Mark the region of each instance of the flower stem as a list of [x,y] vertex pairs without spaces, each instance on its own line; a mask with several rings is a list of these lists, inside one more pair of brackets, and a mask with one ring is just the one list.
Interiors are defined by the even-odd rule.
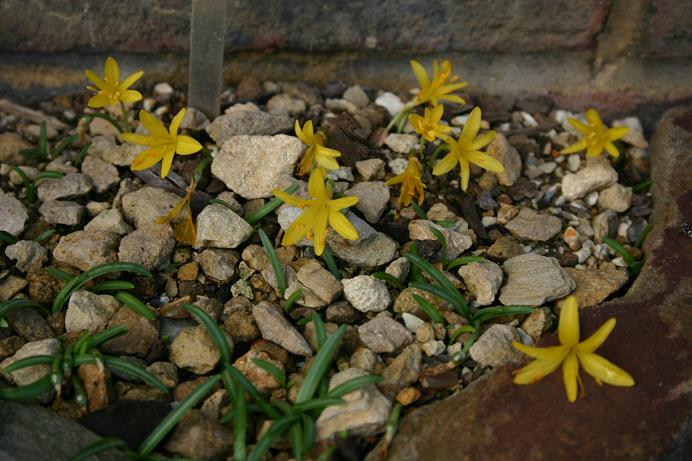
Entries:
[[129,124],[127,111],[124,102],[120,101],[120,103],[122,114],[123,121],[125,129],[128,132],[132,132],[131,128]]
[[403,106],[401,110],[390,122],[386,127],[386,131],[389,132],[395,127],[397,132],[400,132],[403,127],[403,124],[405,124],[406,117],[415,106],[410,102]]

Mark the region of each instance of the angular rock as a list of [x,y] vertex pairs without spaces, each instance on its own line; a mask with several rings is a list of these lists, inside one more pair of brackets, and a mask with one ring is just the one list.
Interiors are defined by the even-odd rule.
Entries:
[[362,182],[358,183],[344,193],[348,196],[355,196],[359,198],[358,202],[355,206],[358,210],[362,212],[366,220],[372,224],[376,224],[384,212],[387,208],[390,198],[390,193],[389,188],[382,181],[375,181],[371,182]]
[[37,188],[38,198],[42,201],[46,201],[62,199],[70,199],[82,196],[88,194],[91,190],[93,186],[92,180],[86,175],[77,173],[70,173],[59,179],[47,179],[41,182]]
[[0,301],[4,301],[10,299],[23,290],[27,286],[27,281],[23,278],[11,275],[1,282],[0,283]]
[[572,294],[577,297],[578,304],[580,308],[592,307],[598,305],[622,287],[628,281],[628,275],[626,271],[620,269],[602,270],[594,268],[579,269],[573,268],[565,268],[576,283],[576,289]]
[[236,271],[236,267],[239,259],[237,253],[233,251],[220,249],[207,249],[198,254],[198,261],[204,273],[208,276],[222,283],[227,281],[233,277]]
[[210,460],[221,459],[230,451],[233,444],[232,430],[215,420],[206,417],[201,410],[192,409],[187,411],[165,443],[164,448],[170,452],[185,458]]
[[270,197],[272,189],[277,188],[281,189],[293,181],[292,174],[294,166],[303,151],[304,147],[301,141],[295,137],[283,135],[274,136],[233,136],[224,143],[212,163],[211,170],[213,175],[225,183],[229,189],[246,199]]
[[396,242],[384,233],[379,232],[367,238],[361,239],[355,243],[339,237],[329,238],[328,241],[330,248],[337,257],[348,263],[358,267],[369,268],[373,268],[381,266],[393,260],[397,254],[397,246]]
[[65,329],[67,333],[86,331],[93,333],[101,331],[105,329],[110,319],[121,306],[117,299],[109,295],[98,295],[89,291],[84,290],[80,290],[73,293],[70,297],[67,310],[65,316]]
[[359,108],[363,108],[369,104],[369,99],[367,95],[363,89],[358,85],[354,85],[348,88],[347,88],[342,97],[346,100],[350,102]]
[[385,173],[384,166],[385,165],[383,160],[378,158],[374,158],[372,159],[363,160],[355,162],[356,169],[365,181],[369,181],[377,179],[382,179]]
[[412,150],[416,149],[418,145],[419,141],[417,136],[408,134],[400,134],[392,133],[387,136],[384,141],[385,145],[395,152],[399,153],[408,154]]
[[99,158],[92,156],[86,156],[82,163],[82,173],[89,177],[93,183],[95,191],[101,194],[120,182],[120,178],[119,172],[116,167],[109,163]]
[[0,133],[0,163],[6,163],[12,165],[20,165],[25,162],[25,158],[19,151],[24,149],[28,149],[32,147],[32,145],[26,142],[19,134],[7,131],[9,132]]
[[35,307],[24,307],[12,310],[4,315],[4,318],[7,322],[12,330],[27,341],[30,342],[54,337],[55,334],[47,322]]
[[[267,109],[271,114],[284,115],[296,115],[305,112],[306,108],[305,102],[300,99],[290,97],[289,95],[283,94],[278,94],[269,99],[267,103]],[[279,131],[275,132],[269,133],[255,133],[258,134],[275,134]],[[254,134],[252,133],[238,133],[241,134]]]
[[368,275],[360,275],[353,278],[342,280],[344,295],[346,299],[353,307],[361,312],[380,312],[386,310],[391,302],[391,298],[389,291],[385,282]]
[[567,200],[571,200],[582,197],[591,192],[606,188],[616,183],[618,179],[617,173],[606,160],[585,167],[576,174],[569,173],[564,176],[562,180],[562,194]]
[[603,209],[609,209],[621,213],[625,211],[630,207],[632,198],[632,188],[623,186],[617,183],[599,193],[598,206]]
[[562,227],[562,221],[558,217],[546,214],[541,214],[530,208],[522,208],[519,212],[517,216],[507,223],[505,226],[515,237],[536,241],[546,241],[551,239],[561,231]]
[[619,224],[619,220],[617,212],[610,210],[606,210],[594,217],[592,221],[592,226],[594,235],[594,239],[597,243],[601,243],[604,237],[616,238],[617,231]]
[[0,230],[7,232],[14,236],[18,236],[24,229],[28,218],[28,214],[22,203],[12,194],[0,191]]
[[92,231],[78,231],[61,237],[57,245],[53,250],[53,256],[56,261],[75,267],[83,271],[88,270],[98,265],[117,261],[116,249],[121,238],[116,234],[108,232]]
[[561,298],[572,292],[576,288],[576,283],[570,276],[559,264],[555,258],[541,256],[530,253],[511,258],[504,262],[503,268],[507,275],[507,283],[502,287],[499,299],[503,305],[519,305],[540,306],[546,302]]
[[113,354],[121,354],[134,355],[138,357],[146,357],[154,345],[158,341],[159,333],[155,324],[138,314],[128,307],[122,306],[111,318],[108,323],[107,328],[112,328],[118,326],[123,326],[127,329],[127,333],[114,338],[104,343],[102,347],[102,351]]
[[[388,419],[391,403],[385,396],[381,394],[373,384],[369,384],[342,396],[346,403],[342,405],[335,405],[325,408],[316,422],[317,440],[323,440],[329,438],[338,433],[345,431],[356,436],[365,436],[372,435],[381,430]],[[365,371],[353,367],[335,374],[330,379],[329,390],[352,379],[367,375]]]
[[279,389],[281,386],[277,379],[263,368],[257,365],[254,361],[256,359],[271,363],[279,369],[284,371],[284,365],[279,361],[271,357],[267,352],[251,349],[235,361],[232,365],[249,380],[261,394],[268,394],[275,390]]
[[128,143],[116,145],[113,140],[109,139],[105,136],[93,136],[92,143],[88,151],[88,156],[94,156],[114,165],[119,166],[130,166],[135,157],[149,147]]
[[413,337],[409,331],[401,324],[390,317],[385,312],[381,312],[371,320],[359,326],[358,331],[361,340],[368,348],[377,353],[389,353],[399,350],[413,342]]
[[406,287],[400,292],[395,301],[393,308],[394,312],[398,314],[412,314],[417,317],[427,318],[427,316],[413,297],[414,295],[422,298],[435,306],[439,309],[446,310],[445,302],[438,297],[428,292],[412,287]]
[[118,258],[120,262],[124,262],[135,263],[143,266],[149,270],[154,270],[167,262],[175,247],[175,240],[172,229],[167,225],[152,225],[139,228],[130,234],[122,238],[118,253]]
[[[200,326],[184,328],[173,341],[170,346],[169,359],[177,367],[191,371],[199,375],[207,374],[215,368],[221,358],[220,352],[204,326]],[[232,341],[228,338],[229,345],[232,350]]]
[[421,220],[417,219],[411,221],[408,226],[410,240],[431,240],[438,241],[430,227],[434,228],[440,232],[445,238],[447,247],[446,254],[446,259],[453,259],[457,257],[473,245],[473,241],[467,234],[458,232],[456,230],[444,227],[428,220]]
[[469,353],[472,359],[482,366],[498,367],[506,363],[519,353],[512,347],[512,341],[519,341],[519,337],[516,328],[507,325],[495,324],[483,332],[474,344],[470,348]]
[[8,245],[5,249],[5,255],[12,260],[16,260],[15,267],[22,272],[29,272],[41,268],[48,258],[48,251],[40,244],[34,241],[28,240],[21,240],[14,244]]
[[305,339],[282,314],[280,308],[266,301],[252,307],[252,312],[253,316],[262,335],[262,337],[277,344],[293,354],[305,356],[313,355],[309,345]]
[[206,131],[219,147],[230,138],[234,136],[245,135],[250,135],[254,136],[263,135],[273,135],[291,130],[293,126],[292,119],[285,114],[270,113],[257,110],[245,110],[241,111],[234,111],[220,116],[215,119],[206,127]]
[[286,300],[296,289],[303,289],[303,294],[297,303],[304,306],[317,308],[326,306],[335,300],[338,295],[342,292],[343,287],[342,283],[333,276],[329,271],[324,268],[315,260],[309,260],[306,264],[302,265],[289,285],[285,294]]
[[157,218],[167,215],[176,205],[181,198],[176,195],[159,188],[146,186],[136,191],[125,194],[122,198],[122,209],[125,218],[137,228],[153,224]]
[[121,236],[128,234],[132,232],[132,228],[124,219],[120,211],[116,209],[109,209],[101,212],[85,225],[84,230],[89,231],[111,232]]
[[503,277],[502,269],[495,263],[487,261],[481,262],[474,262],[460,267],[458,272],[467,288],[475,297],[477,303],[482,306],[490,305],[494,300],[497,293],[502,283]]
[[242,218],[226,207],[212,204],[205,207],[197,218],[197,230],[196,239],[194,247],[198,249],[204,247],[235,248],[250,237],[253,232],[253,228]]
[[44,201],[38,210],[48,224],[59,224],[71,226],[74,226],[80,223],[85,211],[85,207],[73,201],[52,200],[48,201]]
[[522,164],[521,157],[516,149],[508,141],[502,133],[496,133],[494,140],[488,145],[487,154],[499,161],[504,167],[504,171],[493,173],[497,176],[499,184],[506,186],[512,186],[521,175],[522,169]]
[[391,398],[400,390],[407,386],[415,383],[419,378],[422,368],[422,355],[420,346],[414,343],[403,350],[382,372],[382,376],[383,380],[378,384],[379,389],[387,396]]
[[[0,362],[0,369],[3,369],[19,360],[34,356],[45,355],[51,356],[55,355],[60,344],[58,340],[54,338],[49,338],[31,342],[29,342],[24,345],[12,356]],[[50,365],[36,365],[24,368],[11,372],[9,375],[14,383],[18,386],[30,384],[42,378],[50,373]]]

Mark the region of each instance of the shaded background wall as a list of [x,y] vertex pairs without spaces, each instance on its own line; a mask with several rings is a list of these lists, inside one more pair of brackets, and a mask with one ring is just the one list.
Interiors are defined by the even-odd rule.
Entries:
[[[518,95],[550,95],[560,105],[580,110],[592,105],[614,115],[637,110],[647,116],[666,107],[692,98],[692,0],[236,0],[229,0],[226,36],[226,83],[235,83],[245,74],[276,81],[307,80],[320,84],[336,79],[399,91],[415,85],[407,61],[413,57],[427,62],[440,57],[452,59],[457,74],[470,83],[470,91],[512,99]],[[142,68],[150,80],[166,80],[183,90],[186,84],[191,6],[190,0],[0,0],[0,94],[25,101],[63,92],[81,92],[85,84],[82,68],[100,66],[107,55],[113,55],[127,71]]]

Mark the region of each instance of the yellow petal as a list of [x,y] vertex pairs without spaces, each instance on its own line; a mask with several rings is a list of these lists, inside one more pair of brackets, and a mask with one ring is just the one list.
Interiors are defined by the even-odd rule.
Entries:
[[455,95],[444,95],[438,98],[441,100],[443,100],[455,103],[462,105],[466,104],[466,100],[459,96]]
[[309,206],[312,200],[301,199],[301,198],[290,195],[285,192],[278,189],[273,189],[272,194],[286,203],[293,206],[298,207],[304,207]]
[[310,195],[315,198],[324,199],[326,198],[326,191],[324,183],[324,177],[321,171],[317,169],[311,173],[309,178],[308,187],[308,191]]
[[557,370],[562,362],[562,359],[540,359],[534,361],[517,371],[514,379],[514,383],[519,385],[532,384]]
[[161,142],[150,136],[141,135],[132,133],[123,133],[119,135],[123,141],[135,144],[146,146],[160,146]]
[[161,178],[165,178],[169,174],[172,164],[174,157],[174,148],[166,148],[165,154],[162,160],[161,171]]
[[196,231],[192,217],[189,210],[185,218],[182,222],[178,223],[173,227],[175,239],[180,243],[186,245],[193,246],[195,242],[196,238]]
[[142,99],[142,97],[141,93],[135,90],[124,90],[121,94],[120,99],[122,102],[127,103],[133,103],[138,101]]
[[164,153],[163,149],[150,149],[142,152],[134,159],[131,165],[131,169],[135,171],[145,170],[151,167],[160,161],[163,157]]
[[463,191],[466,191],[468,186],[470,175],[470,166],[468,160],[460,156],[459,160],[461,172],[461,186]]
[[328,170],[337,170],[339,169],[339,165],[337,161],[333,158],[326,156],[320,155],[316,157],[316,159],[317,163],[322,167]]
[[579,322],[578,305],[576,296],[570,295],[565,300],[562,305],[562,308],[559,319],[558,333],[560,342],[562,345],[570,347],[576,345],[579,341],[580,332],[579,327]]
[[440,121],[443,115],[444,110],[444,106],[442,105],[437,105],[432,108],[432,109],[430,118],[434,121]]
[[316,145],[316,150],[320,156],[324,156],[329,157],[336,158],[341,156],[341,154],[338,150],[326,147],[322,145]]
[[595,332],[587,339],[579,343],[576,347],[579,353],[592,353],[602,345],[612,331],[616,324],[616,318],[612,318],[607,321]]
[[479,150],[492,142],[496,136],[496,132],[492,130],[487,132],[486,132],[476,138],[471,144],[469,148],[475,151]]
[[145,127],[152,136],[160,140],[170,140],[171,138],[170,134],[166,129],[161,121],[153,115],[141,109],[139,113],[140,120]]
[[418,114],[409,114],[408,118],[409,122],[416,132],[420,134],[420,133],[424,132],[423,123],[424,118]]
[[316,255],[320,256],[323,253],[328,232],[327,226],[328,224],[328,217],[329,211],[327,206],[316,207],[315,219],[312,224],[312,239]]
[[184,117],[186,110],[185,108],[182,108],[174,117],[169,127],[169,133],[171,137],[175,137],[177,134],[180,126]]
[[579,363],[575,352],[573,351],[568,354],[563,363],[563,380],[568,399],[571,402],[575,402],[577,395],[577,384],[579,368]]
[[433,169],[432,174],[438,176],[446,173],[452,170],[456,166],[458,162],[458,158],[454,151],[450,151],[447,155],[437,162]]
[[311,225],[315,215],[316,207],[311,207],[302,212],[287,229],[282,240],[282,245],[287,246],[295,244],[305,237]]
[[108,83],[112,85],[116,85],[119,80],[119,69],[116,61],[112,57],[108,57],[105,63],[104,70],[104,74]]
[[569,348],[562,346],[556,346],[541,348],[533,346],[529,346],[518,342],[513,342],[512,344],[516,349],[533,358],[544,360],[563,360],[569,351]]
[[447,96],[449,96],[447,94],[465,87],[466,85],[467,87],[467,82],[460,82],[458,83],[448,84],[441,86],[439,90],[441,93],[445,93],[445,95],[439,98],[442,99]]
[[413,72],[416,78],[421,89],[422,89],[430,84],[429,78],[427,72],[423,66],[417,61],[411,59],[410,64]]
[[607,130],[607,136],[609,141],[614,141],[620,139],[624,136],[629,132],[629,128],[627,127],[614,127]]
[[314,131],[313,124],[312,120],[308,120],[304,125],[303,130],[303,135],[306,139],[309,145],[312,141],[314,137]]
[[350,196],[348,197],[344,197],[332,200],[331,199],[328,203],[330,209],[336,211],[353,206],[359,202],[359,198],[354,196]]
[[465,156],[468,161],[477,165],[484,169],[494,172],[503,172],[504,168],[502,164],[498,160],[491,156],[487,154],[477,151],[465,152]]
[[473,140],[476,136],[480,128],[482,115],[480,108],[476,106],[471,112],[469,116],[465,125],[464,125],[460,139],[469,140]]
[[577,142],[561,150],[561,154],[568,154],[578,152],[583,150],[587,148],[587,141],[586,139],[582,139]]
[[619,157],[619,152],[616,146],[610,141],[606,141],[604,145],[605,149],[608,153],[609,154],[615,158]]
[[597,129],[604,127],[602,120],[598,112],[594,109],[588,109],[585,114],[585,117],[591,126]]
[[87,106],[94,108],[101,108],[109,105],[111,103],[110,102],[109,98],[104,95],[102,95],[98,94],[91,97],[88,102]]
[[391,178],[384,183],[388,186],[400,183],[405,180],[404,179],[405,173],[403,173],[398,175]]
[[145,73],[142,71],[138,71],[130,75],[125,79],[122,81],[118,87],[119,91],[124,92],[139,79]]
[[587,156],[591,157],[595,157],[600,155],[601,154],[603,150],[603,146],[601,145],[597,145],[595,146],[589,146],[587,149]]
[[330,209],[328,217],[329,219],[329,225],[339,234],[343,237],[349,240],[356,240],[359,236],[358,232],[352,224],[346,217],[343,213]]
[[593,129],[587,125],[586,125],[579,120],[574,118],[568,118],[568,122],[579,132],[584,135],[586,135],[590,134]]
[[587,373],[594,377],[597,381],[601,381],[612,385],[624,387],[633,386],[635,383],[632,377],[625,371],[606,359],[599,355],[594,353],[578,353],[579,360]]
[[91,70],[87,69],[84,71],[87,78],[96,85],[97,88],[102,90],[106,89],[107,85],[101,77],[100,77],[94,72]]
[[202,149],[202,145],[197,141],[191,137],[184,135],[177,135],[177,140],[175,152],[181,155],[187,155],[195,153]]

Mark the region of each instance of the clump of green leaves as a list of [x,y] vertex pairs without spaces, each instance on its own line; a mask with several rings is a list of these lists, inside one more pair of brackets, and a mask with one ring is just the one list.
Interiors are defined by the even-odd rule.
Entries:
[[53,158],[58,157],[64,150],[72,145],[79,137],[76,135],[71,135],[66,137],[61,141],[51,150],[48,143],[47,134],[48,131],[46,122],[42,122],[40,126],[38,142],[36,148],[24,149],[20,150],[19,153],[28,157],[33,157],[42,162],[46,162]]
[[[608,237],[604,237],[603,242],[609,246],[614,251],[622,257],[627,265],[629,272],[633,275],[639,274],[644,263],[644,259],[637,259],[622,245],[621,245],[614,240]],[[634,248],[639,249],[651,230],[651,225],[647,225],[647,226],[634,244]]]

